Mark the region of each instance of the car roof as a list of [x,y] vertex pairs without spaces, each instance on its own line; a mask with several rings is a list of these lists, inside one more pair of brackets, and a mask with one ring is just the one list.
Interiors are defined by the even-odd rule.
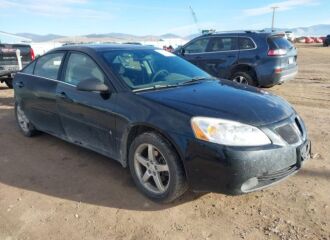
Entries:
[[57,48],[53,49],[52,51],[66,50],[67,51],[71,50],[86,51],[102,52],[114,50],[139,50],[156,49],[155,47],[151,46],[136,45],[130,44],[75,44],[73,45],[67,45]]
[[231,35],[249,37],[267,37],[275,35],[284,35],[284,32],[278,32],[260,31],[252,31],[246,30],[248,31],[231,31],[217,32],[201,35],[196,38],[200,38],[208,36],[226,36]]

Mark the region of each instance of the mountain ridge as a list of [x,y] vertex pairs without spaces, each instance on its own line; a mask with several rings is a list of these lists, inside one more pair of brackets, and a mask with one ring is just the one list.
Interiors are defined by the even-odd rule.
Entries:
[[[181,36],[176,34],[170,33],[159,35],[137,35],[125,33],[119,33],[112,32],[108,33],[95,33],[78,36],[67,36],[55,34],[49,34],[41,35],[43,34],[25,33],[18,33],[14,35],[23,37],[28,38],[35,42],[42,42],[59,40],[63,41],[77,38],[82,38],[85,40],[92,39],[90,40],[101,39],[106,39],[116,41],[155,41],[163,39],[180,38],[185,40],[189,40],[201,34],[196,33],[186,36]],[[324,36],[330,34],[330,24],[319,24],[307,27],[285,28],[277,28],[276,31],[291,31],[297,36]],[[268,27],[264,30],[270,30]]]

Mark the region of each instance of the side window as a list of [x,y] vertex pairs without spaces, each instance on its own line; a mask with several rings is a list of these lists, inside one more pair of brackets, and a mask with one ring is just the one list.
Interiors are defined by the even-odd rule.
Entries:
[[251,39],[247,38],[239,38],[239,49],[244,50],[251,49],[255,48],[255,44],[254,43]]
[[25,67],[22,71],[23,73],[30,74],[32,75],[34,70],[35,62],[32,62],[32,63]]
[[34,71],[34,75],[35,75],[52,79],[57,79],[59,70],[64,54],[65,53],[51,53],[53,54],[48,54],[39,58],[36,63],[36,65]]
[[96,79],[104,83],[105,77],[103,73],[93,60],[88,56],[84,54],[76,53],[72,53],[69,58],[66,69],[64,81],[67,83],[75,85],[84,80],[91,79]]
[[211,43],[208,51],[210,52],[225,51],[238,50],[237,43],[237,38],[233,37],[215,37],[210,41],[212,41]]
[[209,40],[209,38],[205,38],[197,40],[185,47],[185,53],[190,54],[197,53],[201,53],[206,52],[206,50]]

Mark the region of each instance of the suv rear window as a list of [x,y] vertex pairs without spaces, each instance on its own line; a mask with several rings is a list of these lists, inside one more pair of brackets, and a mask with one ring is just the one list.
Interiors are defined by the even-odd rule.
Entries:
[[292,48],[292,46],[291,42],[281,36],[276,36],[268,39],[268,42],[271,49],[288,49]]

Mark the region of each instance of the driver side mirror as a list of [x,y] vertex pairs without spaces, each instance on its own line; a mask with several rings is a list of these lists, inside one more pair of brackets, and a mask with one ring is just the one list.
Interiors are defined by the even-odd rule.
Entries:
[[92,91],[104,93],[109,92],[109,90],[108,86],[103,83],[97,79],[93,79],[87,79],[80,82],[77,86],[77,90],[82,91],[87,91],[92,92]]

